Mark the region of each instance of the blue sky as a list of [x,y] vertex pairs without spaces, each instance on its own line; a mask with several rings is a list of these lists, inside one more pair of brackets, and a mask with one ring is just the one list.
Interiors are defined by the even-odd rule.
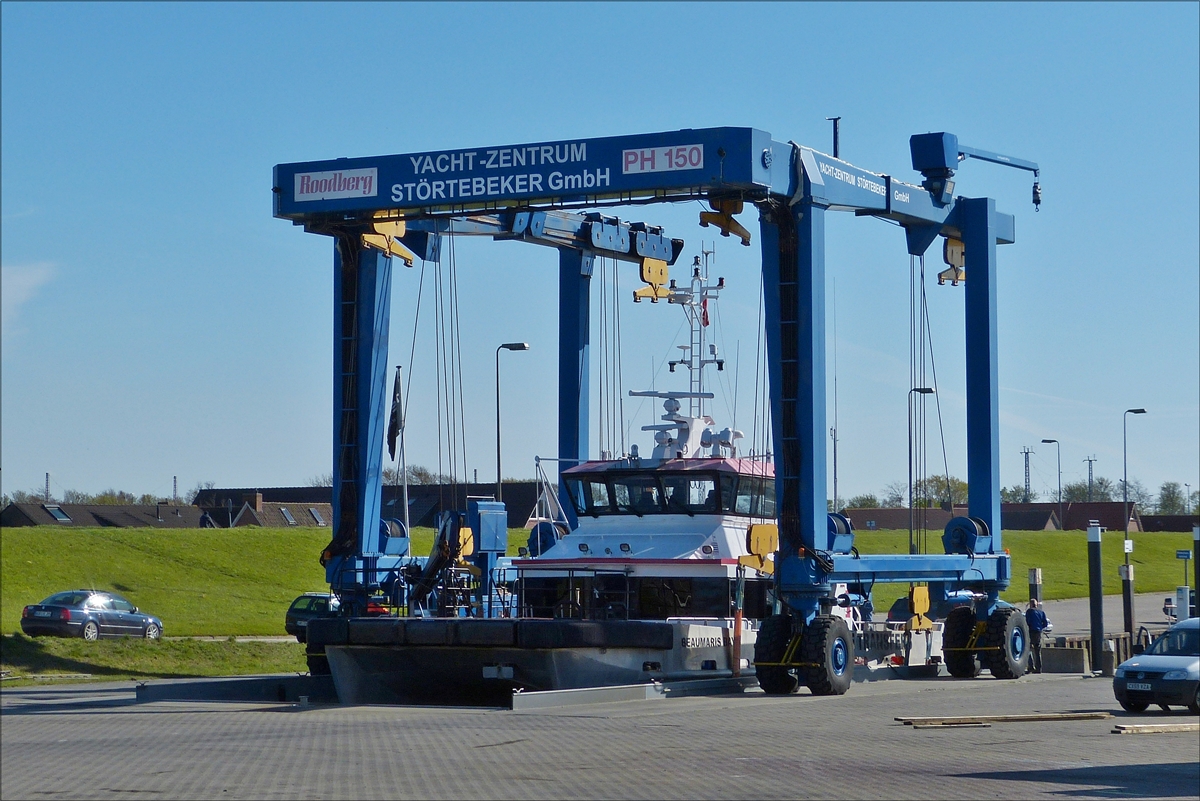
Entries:
[[[1143,405],[1150,413],[1130,420],[1129,474],[1153,489],[1167,479],[1200,487],[1200,60],[1197,4],[481,4],[5,4],[0,7],[2,27],[2,298],[0,477],[4,491],[38,488],[49,470],[54,491],[116,488],[170,495],[171,484],[294,485],[331,470],[332,252],[330,242],[271,217],[271,169],[274,163],[728,125],[758,127],[783,140],[830,150],[830,115],[842,115],[842,157],[858,166],[912,180],[907,137],[925,131],[951,130],[966,144],[1040,162],[1045,200],[1040,214],[1030,207],[1028,174],[968,161],[958,173],[959,194],[990,196],[1016,217],[1017,243],[999,249],[1001,473],[1006,486],[1023,480],[1022,446],[1033,445],[1033,488],[1047,493],[1056,482],[1055,450],[1040,439],[1061,439],[1064,482],[1087,477],[1084,457],[1096,455],[1098,475],[1121,477],[1121,411]],[[553,456],[555,438],[556,256],[550,249],[474,240],[457,243],[466,392],[467,468],[494,479],[493,349],[501,341],[528,340],[533,350],[503,357],[505,473],[531,477],[534,454]],[[899,229],[875,220],[831,214],[827,238],[829,283],[836,284],[840,494],[874,491],[906,475],[908,261]],[[716,334],[728,360],[741,356],[737,426],[751,433],[759,249],[718,238],[714,269],[729,281]],[[928,287],[950,471],[965,476],[961,288]],[[623,354],[626,389],[673,386],[651,370],[678,344],[679,309],[625,303]],[[427,306],[417,339],[409,441],[410,463],[437,465],[437,431]],[[693,203],[622,210],[687,240],[686,261],[713,238]],[[398,269],[394,281],[391,364],[408,364],[419,271]],[[656,410],[626,402],[637,442]],[[941,469],[940,443],[931,424],[930,464]],[[722,397],[712,411],[723,426],[733,418]],[[626,264],[621,289],[637,279]],[[742,220],[758,233],[752,210]]]

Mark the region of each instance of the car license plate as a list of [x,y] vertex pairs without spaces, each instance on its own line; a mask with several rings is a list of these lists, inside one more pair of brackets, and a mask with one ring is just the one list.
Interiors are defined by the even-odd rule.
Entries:
[[1149,683],[1127,682],[1126,688],[1127,690],[1146,691],[1150,691],[1153,686]]
[[34,614],[35,617],[42,617],[47,618],[51,616],[51,612],[47,611],[35,611]]

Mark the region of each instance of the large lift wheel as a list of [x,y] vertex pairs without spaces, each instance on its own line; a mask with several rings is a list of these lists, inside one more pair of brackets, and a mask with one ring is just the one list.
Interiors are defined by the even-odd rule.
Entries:
[[974,651],[954,650],[966,647],[975,628],[976,618],[974,610],[967,605],[953,610],[946,618],[943,635],[943,651],[945,663],[950,674],[957,678],[973,678],[979,674],[981,666]]
[[845,620],[840,617],[829,615],[819,615],[805,628],[800,645],[801,661],[807,664],[800,671],[802,679],[814,695],[842,695],[848,690],[853,676],[855,657],[854,642]]
[[754,655],[756,675],[760,686],[765,693],[773,695],[784,695],[796,692],[800,682],[790,669],[776,665],[763,665],[759,663],[777,663],[782,661],[792,636],[792,619],[790,615],[772,615],[762,621],[754,647]]
[[1002,679],[1014,679],[1024,675],[1027,669],[1030,656],[1028,627],[1023,613],[1018,609],[1009,607],[995,609],[988,619],[986,629],[979,639],[979,645],[988,648],[980,651],[981,657],[994,677]]

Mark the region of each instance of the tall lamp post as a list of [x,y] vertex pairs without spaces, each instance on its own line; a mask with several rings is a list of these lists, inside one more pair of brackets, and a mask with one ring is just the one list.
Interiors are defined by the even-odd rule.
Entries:
[[1132,548],[1129,531],[1129,516],[1127,458],[1127,418],[1129,414],[1145,414],[1147,410],[1143,408],[1127,409],[1123,415],[1123,463],[1124,569],[1122,581],[1123,606],[1125,630],[1132,636],[1134,631],[1135,619],[1133,589],[1133,577],[1130,565],[1130,555]]
[[910,389],[907,396],[908,404],[908,478],[909,500],[909,554],[917,553],[914,538],[915,519],[914,502],[913,464],[912,397],[914,393],[924,395],[935,394],[935,389],[928,387],[919,387]]
[[528,343],[520,342],[516,343],[505,343],[498,346],[495,353],[496,371],[496,458],[497,463],[496,496],[496,501],[502,501],[501,439],[500,390],[499,355],[501,350],[516,351],[527,351],[530,347]]
[[1060,528],[1065,530],[1065,523],[1063,517],[1062,479],[1061,462],[1061,446],[1058,440],[1054,439],[1043,439],[1042,444],[1056,444],[1058,471],[1058,496],[1059,518]]

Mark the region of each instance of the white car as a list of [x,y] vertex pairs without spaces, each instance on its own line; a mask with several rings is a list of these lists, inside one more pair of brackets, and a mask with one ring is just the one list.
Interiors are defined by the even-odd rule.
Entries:
[[1115,669],[1113,687],[1116,699],[1126,711],[1137,713],[1144,712],[1152,702],[1166,711],[1171,705],[1186,706],[1193,714],[1200,714],[1200,618],[1191,618],[1173,626],[1151,644],[1144,653],[1123,662]]

